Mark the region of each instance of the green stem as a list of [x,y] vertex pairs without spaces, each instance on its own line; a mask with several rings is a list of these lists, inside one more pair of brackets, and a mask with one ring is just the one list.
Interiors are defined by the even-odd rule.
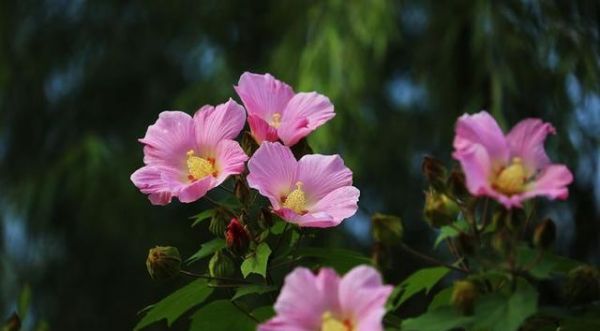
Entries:
[[224,281],[231,282],[238,282],[246,285],[249,284],[254,284],[254,283],[244,280],[237,279],[233,278],[223,277],[215,277],[207,275],[199,274],[184,270],[180,270],[180,273],[190,277],[205,279],[210,280]]

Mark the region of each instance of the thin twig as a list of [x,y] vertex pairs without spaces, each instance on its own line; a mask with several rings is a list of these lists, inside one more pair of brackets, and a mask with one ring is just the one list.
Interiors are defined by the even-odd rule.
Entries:
[[233,282],[239,282],[243,284],[254,284],[254,283],[244,280],[232,278],[222,277],[215,277],[207,275],[199,274],[184,270],[180,270],[180,273],[190,277],[205,279],[210,280],[224,281]]
[[417,257],[421,258],[423,260],[435,265],[443,266],[456,271],[467,274],[470,273],[469,271],[464,269],[444,262],[414,250],[405,244],[401,242],[401,247],[406,251]]
[[223,205],[211,198],[207,195],[205,195],[204,198],[212,204],[217,207],[221,208],[233,217],[236,218],[237,218],[237,214],[232,210],[226,206]]
[[232,304],[239,310],[255,321],[256,323],[260,323],[260,320],[258,319],[249,312],[244,309],[234,301],[232,299]]

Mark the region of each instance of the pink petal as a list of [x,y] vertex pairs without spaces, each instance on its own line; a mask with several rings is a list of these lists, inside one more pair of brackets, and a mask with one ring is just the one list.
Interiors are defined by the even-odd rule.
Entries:
[[378,331],[383,330],[382,325],[382,319],[385,312],[385,304],[393,289],[392,286],[383,285],[381,277],[377,270],[368,266],[358,266],[353,269],[344,276],[340,283],[339,296],[343,312],[345,316],[352,316],[358,323],[358,330],[367,330]]
[[298,214],[294,211],[288,208],[275,208],[274,212],[286,221],[297,225],[303,227],[307,227],[324,228],[331,227],[339,225],[339,221],[336,220],[330,215],[325,212],[310,212],[302,215]]
[[270,199],[272,206],[278,209],[281,203],[280,198],[288,193],[295,182],[297,162],[289,148],[277,142],[263,142],[258,149],[250,159],[248,163],[249,174],[247,180],[250,187],[258,190],[260,194]]
[[183,112],[177,111],[164,111],[159,114],[159,117],[155,124],[149,126],[146,135],[139,141],[145,144],[144,151],[144,163],[156,165],[167,165],[176,167],[184,163],[187,151],[195,147],[193,122],[191,116]]
[[323,301],[326,310],[336,315],[341,313],[341,307],[339,299],[339,288],[340,278],[334,269],[328,268],[321,268],[317,276],[317,286],[320,292],[322,293]]
[[157,205],[165,205],[171,202],[173,195],[168,185],[163,181],[161,168],[157,166],[144,166],[133,173],[130,178],[136,187],[143,193],[149,195],[149,198],[152,204]]
[[292,88],[288,85],[276,79],[268,73],[263,75],[246,72],[241,76],[237,86],[234,87],[238,95],[239,95],[247,110],[249,115],[255,115],[265,120],[270,120],[274,113],[282,113],[287,103],[294,95]]
[[309,213],[324,213],[330,216],[333,221],[330,226],[338,226],[343,220],[352,216],[355,214],[358,208],[357,204],[361,192],[355,186],[346,186],[337,189],[331,192],[320,200],[313,206],[309,208]]
[[275,128],[271,126],[264,120],[260,117],[256,115],[248,115],[248,121],[252,135],[258,144],[262,143],[264,141],[271,141],[273,142],[278,140],[277,132]]
[[226,139],[235,139],[239,134],[245,123],[245,111],[241,106],[231,99],[226,102],[215,107],[209,106],[203,106],[193,117],[196,133],[196,138],[201,150],[208,149],[214,149],[219,141]]
[[245,168],[245,162],[247,161],[248,157],[243,150],[237,141],[231,140],[223,140],[216,146],[216,160],[215,165],[218,170],[217,185],[221,184],[228,176],[242,173]]
[[270,320],[258,326],[258,331],[314,331],[320,329],[313,329],[313,328],[300,325],[296,325],[294,320],[291,320],[281,316],[276,316]]
[[469,150],[474,145],[481,145],[486,151],[492,165],[495,169],[505,165],[509,159],[509,150],[508,145],[502,131],[494,119],[487,112],[483,111],[473,115],[465,114],[459,118],[456,127],[456,132],[453,144],[456,152],[460,152],[464,150]]
[[289,325],[293,325],[310,330],[319,330],[321,325],[321,318],[326,309],[322,294],[318,288],[316,276],[308,269],[299,267],[286,276],[284,285],[274,307],[278,317],[285,320]]
[[453,153],[453,157],[460,162],[466,178],[466,185],[470,193],[476,196],[485,195],[491,191],[491,185],[489,181],[492,174],[492,167],[490,159],[486,149],[481,145],[473,144],[464,149],[458,150]]
[[181,202],[186,203],[190,203],[196,201],[204,196],[208,191],[216,186],[214,177],[210,176],[201,179],[190,184],[186,185],[182,188],[178,194],[178,198]]
[[350,169],[344,165],[342,158],[338,155],[327,156],[325,155],[313,154],[304,156],[298,161],[297,180],[303,182],[303,188],[307,195],[309,202],[315,203],[336,189],[346,186],[352,185],[352,173]]
[[510,132],[506,137],[511,151],[512,157],[520,157],[526,167],[532,173],[548,165],[550,161],[544,150],[544,142],[548,134],[555,134],[555,129],[551,124],[545,123],[539,119],[526,119],[518,123]]
[[536,196],[545,196],[551,199],[558,199],[565,200],[569,195],[567,186],[573,182],[573,175],[565,165],[552,164],[543,169],[542,171],[537,177],[535,181],[532,185],[532,188],[523,194],[524,199]]
[[298,93],[290,100],[282,114],[281,123],[277,131],[280,138],[287,146],[291,146],[295,144],[301,139],[335,116],[333,105],[328,98],[314,92],[309,93]]

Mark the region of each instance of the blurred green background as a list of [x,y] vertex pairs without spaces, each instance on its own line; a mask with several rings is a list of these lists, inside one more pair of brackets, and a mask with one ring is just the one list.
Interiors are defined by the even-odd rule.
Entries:
[[[423,154],[433,154],[449,163],[455,118],[463,113],[488,109],[507,128],[523,118],[536,115],[556,125],[558,133],[546,142],[553,160],[568,164],[576,176],[568,202],[540,203],[540,215],[551,216],[558,224],[557,251],[585,261],[600,263],[600,3],[596,1],[391,1],[387,0],[353,1],[334,0],[320,1],[220,1],[10,0],[0,2],[0,319],[10,316],[23,284],[31,284],[34,299],[24,329],[79,330],[128,330],[137,322],[136,312],[184,282],[157,283],[150,280],[143,265],[149,247],[159,244],[175,245],[188,257],[208,237],[202,229],[191,229],[188,217],[207,207],[201,203],[155,207],[130,183],[129,175],[142,164],[142,148],[137,141],[162,110],[179,109],[192,113],[203,104],[217,104],[235,96],[233,87],[242,71],[269,72],[301,91],[316,90],[331,97],[338,116],[312,136],[310,141],[319,153],[340,153],[355,173],[355,184],[362,190],[361,211],[340,229],[328,230],[331,245],[353,242],[353,249],[369,250],[369,212],[380,211],[402,216],[407,227],[407,244],[426,252],[435,234],[422,220],[423,188],[420,165]],[[418,267],[418,261],[396,252],[385,271],[392,282]]]

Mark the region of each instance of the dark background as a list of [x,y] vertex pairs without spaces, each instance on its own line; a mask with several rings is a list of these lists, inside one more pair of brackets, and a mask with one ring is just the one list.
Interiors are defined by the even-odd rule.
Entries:
[[[203,203],[154,207],[132,185],[128,176],[142,164],[142,150],[137,141],[162,110],[179,109],[191,113],[204,104],[220,103],[235,95],[232,87],[243,71],[269,72],[301,91],[316,90],[331,97],[338,116],[310,137],[318,153],[341,153],[354,172],[356,185],[361,189],[361,212],[340,228],[328,231],[335,245],[345,236],[355,237],[353,249],[369,250],[369,210],[401,215],[407,227],[409,245],[427,251],[435,234],[422,220],[423,188],[420,166],[422,156],[430,152],[449,163],[454,122],[461,113],[487,109],[507,128],[526,116],[537,116],[556,125],[558,133],[547,141],[547,148],[554,161],[568,164],[576,178],[569,201],[550,204],[540,200],[540,215],[551,216],[558,224],[557,251],[585,261],[600,262],[600,22],[600,4],[596,1],[341,1],[154,1],[80,0],[0,1],[0,319],[11,313],[23,284],[30,284],[33,290],[32,310],[25,324],[27,330],[129,330],[137,321],[136,312],[184,282],[153,283],[147,275],[144,263],[148,248],[158,244],[176,245],[188,257],[207,237],[204,229],[191,229],[188,217],[204,209]],[[385,271],[392,282],[418,267],[417,261],[398,253]]]

